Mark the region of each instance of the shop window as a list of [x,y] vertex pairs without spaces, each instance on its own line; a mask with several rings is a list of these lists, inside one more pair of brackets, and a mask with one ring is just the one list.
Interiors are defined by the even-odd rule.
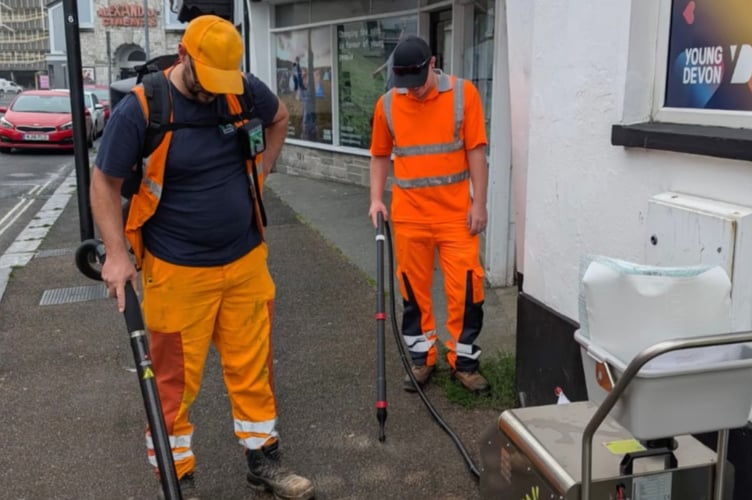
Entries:
[[277,93],[286,106],[290,116],[287,137],[297,139],[329,144],[333,143],[332,122],[332,63],[331,28],[327,27],[297,30],[276,34],[276,71]]
[[404,17],[347,23],[337,26],[339,91],[339,145],[361,148],[370,147],[371,119],[375,103],[382,94],[391,87],[391,54],[401,38],[409,34],[417,35],[417,16]]

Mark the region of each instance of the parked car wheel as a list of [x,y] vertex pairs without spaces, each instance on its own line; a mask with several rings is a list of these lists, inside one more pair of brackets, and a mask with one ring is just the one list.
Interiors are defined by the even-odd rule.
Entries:
[[12,152],[12,148],[3,147],[5,148],[0,148],[0,154],[9,154]]

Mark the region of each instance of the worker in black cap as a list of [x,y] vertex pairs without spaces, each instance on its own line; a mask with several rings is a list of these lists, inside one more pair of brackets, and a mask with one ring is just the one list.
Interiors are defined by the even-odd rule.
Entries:
[[[395,47],[392,66],[394,86],[377,101],[374,112],[371,148],[370,177],[371,202],[369,213],[375,227],[379,212],[387,220],[388,211],[382,199],[392,155],[394,159],[391,209],[398,277],[404,304],[402,332],[413,362],[412,371],[419,385],[425,384],[433,373],[437,359],[435,318],[432,310],[431,293],[435,255],[438,251],[447,302],[447,330],[451,337],[445,344],[448,350],[447,361],[455,378],[468,390],[475,393],[487,393],[490,385],[479,371],[480,350],[475,343],[483,324],[484,271],[480,261],[480,233],[485,230],[487,219],[486,197],[488,178],[485,123],[479,92],[471,82],[446,74],[435,68],[435,59],[427,43],[419,37],[409,35]],[[405,389],[411,391],[415,389],[409,377],[405,381]]]

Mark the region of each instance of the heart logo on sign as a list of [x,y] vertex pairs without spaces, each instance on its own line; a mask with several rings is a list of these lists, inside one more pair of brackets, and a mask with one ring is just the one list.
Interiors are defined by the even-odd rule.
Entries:
[[688,3],[683,12],[683,16],[687,24],[692,25],[695,20],[695,9],[696,5],[694,0]]

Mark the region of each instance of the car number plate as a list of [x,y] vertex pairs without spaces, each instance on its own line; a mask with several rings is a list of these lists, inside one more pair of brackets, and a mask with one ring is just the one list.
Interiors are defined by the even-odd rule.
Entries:
[[48,141],[49,139],[48,135],[43,133],[28,133],[23,135],[24,139],[24,140],[31,141]]

